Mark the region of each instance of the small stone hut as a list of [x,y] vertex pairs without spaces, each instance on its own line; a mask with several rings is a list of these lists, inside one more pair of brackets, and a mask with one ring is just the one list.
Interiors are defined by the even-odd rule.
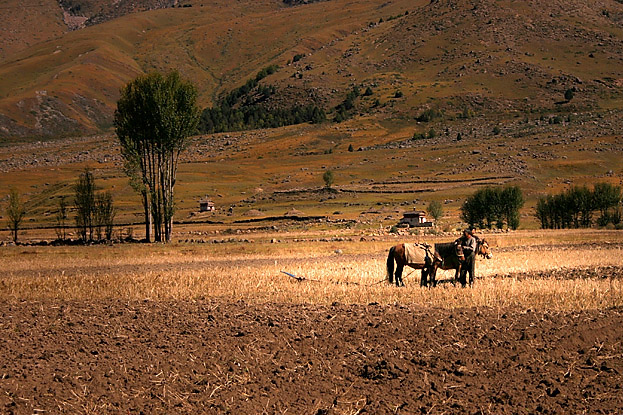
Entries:
[[406,224],[410,227],[432,227],[434,222],[427,220],[426,216],[426,212],[414,210],[414,211],[405,212],[402,219],[400,220],[400,224]]
[[215,208],[214,202],[210,199],[206,197],[199,201],[199,208],[200,212],[212,212],[216,209]]

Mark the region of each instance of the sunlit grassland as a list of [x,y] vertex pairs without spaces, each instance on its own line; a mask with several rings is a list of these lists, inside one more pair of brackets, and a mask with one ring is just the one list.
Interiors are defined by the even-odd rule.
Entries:
[[[4,270],[0,280],[0,298],[7,301],[55,299],[59,301],[108,299],[153,301],[215,299],[256,303],[330,304],[334,302],[365,304],[372,302],[384,304],[407,304],[425,307],[457,308],[468,307],[512,307],[561,310],[597,309],[623,305],[623,280],[620,275],[588,277],[582,271],[607,266],[620,266],[622,234],[614,232],[571,232],[575,242],[570,241],[566,232],[524,232],[490,236],[494,246],[494,258],[477,262],[478,279],[474,288],[462,289],[448,282],[453,275],[450,271],[439,271],[438,278],[442,282],[437,288],[419,288],[419,272],[406,268],[404,274],[407,286],[403,288],[392,287],[384,281],[386,252],[396,241],[389,238],[383,241],[359,242],[293,242],[277,244],[262,242],[239,244],[195,245],[191,244],[91,246],[85,247],[4,247],[0,252],[0,266]],[[563,279],[540,277],[531,272],[571,269]],[[304,279],[299,281],[281,272],[286,271]],[[599,244],[592,245],[580,242],[592,239]]]

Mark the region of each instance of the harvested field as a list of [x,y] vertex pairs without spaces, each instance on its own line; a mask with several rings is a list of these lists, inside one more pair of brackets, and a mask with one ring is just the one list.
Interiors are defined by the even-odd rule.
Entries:
[[[477,263],[479,277],[473,289],[462,289],[445,282],[435,289],[420,289],[415,271],[406,278],[406,288],[395,288],[383,282],[386,250],[396,241],[282,244],[258,243],[241,246],[210,245],[51,247],[4,247],[0,252],[0,265],[6,271],[0,278],[0,348],[0,412],[14,414],[51,413],[139,413],[160,414],[187,413],[406,414],[617,413],[623,405],[623,330],[623,266],[621,262],[621,240],[618,233],[575,234],[575,242],[566,242],[566,232],[537,237],[529,233],[494,236],[494,259]],[[300,282],[279,272],[283,269],[307,279]],[[450,272],[440,274],[448,281]]]

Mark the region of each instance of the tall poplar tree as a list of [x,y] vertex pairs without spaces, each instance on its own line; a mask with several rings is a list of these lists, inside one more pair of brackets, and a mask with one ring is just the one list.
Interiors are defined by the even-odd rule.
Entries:
[[76,215],[75,217],[76,227],[81,240],[86,243],[87,242],[93,241],[94,227],[95,201],[95,181],[93,175],[87,167],[80,175],[74,188],[75,194],[75,199]]
[[150,224],[153,224],[154,237],[155,241],[170,242],[174,209],[174,189],[179,156],[188,144],[188,137],[196,131],[200,113],[196,102],[197,91],[191,83],[182,79],[178,72],[174,71],[164,75],[156,72],[140,76],[126,85],[122,90],[115,114],[115,125],[126,167],[132,185],[141,195],[145,214],[146,238],[149,242],[151,238]]

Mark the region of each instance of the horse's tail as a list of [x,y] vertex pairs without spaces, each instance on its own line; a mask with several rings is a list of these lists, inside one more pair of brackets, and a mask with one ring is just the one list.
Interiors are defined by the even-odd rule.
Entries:
[[394,267],[394,262],[395,246],[391,248],[390,248],[387,260],[387,277],[389,281],[390,284],[393,283]]

